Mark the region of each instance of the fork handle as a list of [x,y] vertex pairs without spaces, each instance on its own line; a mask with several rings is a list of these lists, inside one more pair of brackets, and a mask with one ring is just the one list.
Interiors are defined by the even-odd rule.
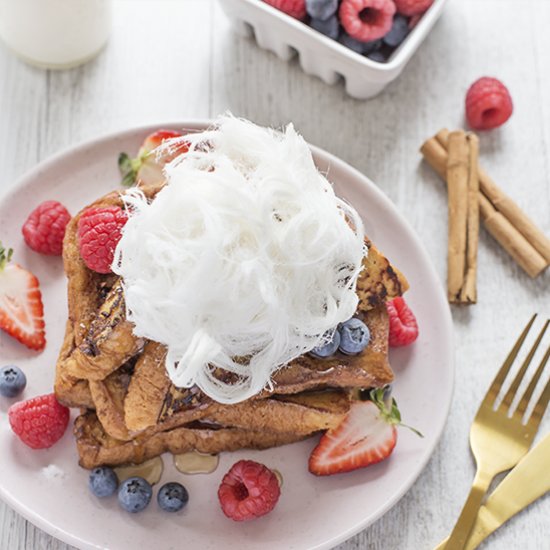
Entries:
[[494,476],[478,468],[470,492],[459,517],[452,532],[444,546],[445,550],[463,550],[466,545],[470,532],[475,522],[476,518],[484,497],[489,487]]

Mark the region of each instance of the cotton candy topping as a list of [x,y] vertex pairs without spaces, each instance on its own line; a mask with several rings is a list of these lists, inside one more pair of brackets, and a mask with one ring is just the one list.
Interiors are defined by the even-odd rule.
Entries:
[[355,289],[365,253],[363,224],[356,210],[335,195],[332,185],[316,168],[308,145],[290,124],[282,132],[258,126],[225,114],[209,130],[185,136],[190,150],[173,161],[165,168],[167,184],[150,203],[139,189],[128,191],[123,198],[129,217],[116,251],[112,270],[122,277],[128,318],[136,335],[160,342],[167,347],[166,370],[172,382],[183,389],[195,385],[217,402],[229,404],[243,401],[272,386],[273,374],[296,358],[331,339],[335,326],[353,316],[359,303]]

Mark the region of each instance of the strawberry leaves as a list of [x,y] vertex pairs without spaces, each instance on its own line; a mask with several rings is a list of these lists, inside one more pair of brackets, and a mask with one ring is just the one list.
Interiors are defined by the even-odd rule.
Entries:
[[407,428],[420,437],[424,437],[422,433],[416,429],[408,425],[402,423],[401,413],[400,412],[395,399],[390,395],[386,395],[386,388],[377,388],[371,390],[369,393],[369,399],[378,407],[381,416],[388,424]]
[[121,182],[123,186],[128,187],[132,186],[136,183],[138,172],[143,162],[143,159],[141,155],[136,158],[131,158],[127,153],[123,152],[119,154],[118,161],[118,165],[122,178]]
[[0,271],[2,271],[11,260],[13,255],[13,249],[11,248],[7,249],[3,246],[1,240],[0,242]]
[[182,136],[181,132],[173,130],[166,130],[160,129],[147,136],[140,148],[137,157],[133,158],[124,152],[120,153],[118,159],[118,165],[122,178],[122,185],[126,187],[133,186],[139,180],[151,183],[156,182],[159,178],[162,179],[162,168],[177,156],[188,151],[188,144],[184,142],[173,143],[173,146],[167,146],[165,151],[159,154],[152,153],[164,144],[168,145]]

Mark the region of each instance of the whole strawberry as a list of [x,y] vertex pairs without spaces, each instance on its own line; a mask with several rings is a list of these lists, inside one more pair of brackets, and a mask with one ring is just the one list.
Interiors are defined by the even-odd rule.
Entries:
[[99,208],[90,208],[83,212],[78,222],[78,237],[81,257],[88,268],[98,273],[107,274],[111,272],[115,249],[121,237],[122,229],[127,221],[127,214],[118,206]]
[[68,425],[70,413],[68,408],[58,402],[54,394],[49,394],[14,404],[8,411],[9,421],[13,432],[28,446],[34,449],[44,449],[53,446],[64,434]]
[[33,250],[42,254],[49,255],[61,255],[64,235],[66,227],[71,218],[70,214],[62,204],[56,201],[51,200],[43,202],[39,205],[31,212],[23,226],[22,231],[26,244]]
[[[126,153],[120,153],[118,161],[119,168],[123,177],[122,184],[126,186],[130,186],[139,181],[146,184],[155,184],[160,183],[164,180],[163,169],[166,164],[181,154],[187,152],[188,148],[188,144],[184,141],[176,139],[183,136],[179,131],[160,129],[147,136],[139,150],[137,157],[132,158]],[[156,149],[166,144],[167,141],[169,146],[161,151]]]
[[6,250],[0,242],[0,328],[8,334],[32,350],[42,351],[46,343],[45,334],[44,311],[38,279],[31,273],[15,263],[11,262],[13,249]]
[[219,500],[223,511],[226,516],[236,521],[243,521],[256,518],[269,513],[275,506],[280,496],[280,485],[275,473],[262,464],[248,460],[242,460],[234,464],[224,477],[218,491]]

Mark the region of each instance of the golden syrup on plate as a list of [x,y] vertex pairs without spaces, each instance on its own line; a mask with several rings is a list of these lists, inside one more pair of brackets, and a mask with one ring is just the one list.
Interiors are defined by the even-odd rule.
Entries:
[[277,479],[279,484],[279,487],[282,488],[283,484],[283,477],[279,470],[275,469],[271,469],[272,473],[273,472]]
[[177,470],[184,474],[197,474],[201,473],[206,474],[214,472],[218,466],[219,460],[219,455],[215,454],[207,454],[196,451],[191,451],[182,454],[174,455],[174,464]]
[[161,457],[156,457],[136,466],[132,464],[115,468],[114,470],[118,478],[120,483],[131,477],[142,477],[152,485],[154,485],[160,481],[164,468],[164,464]]

